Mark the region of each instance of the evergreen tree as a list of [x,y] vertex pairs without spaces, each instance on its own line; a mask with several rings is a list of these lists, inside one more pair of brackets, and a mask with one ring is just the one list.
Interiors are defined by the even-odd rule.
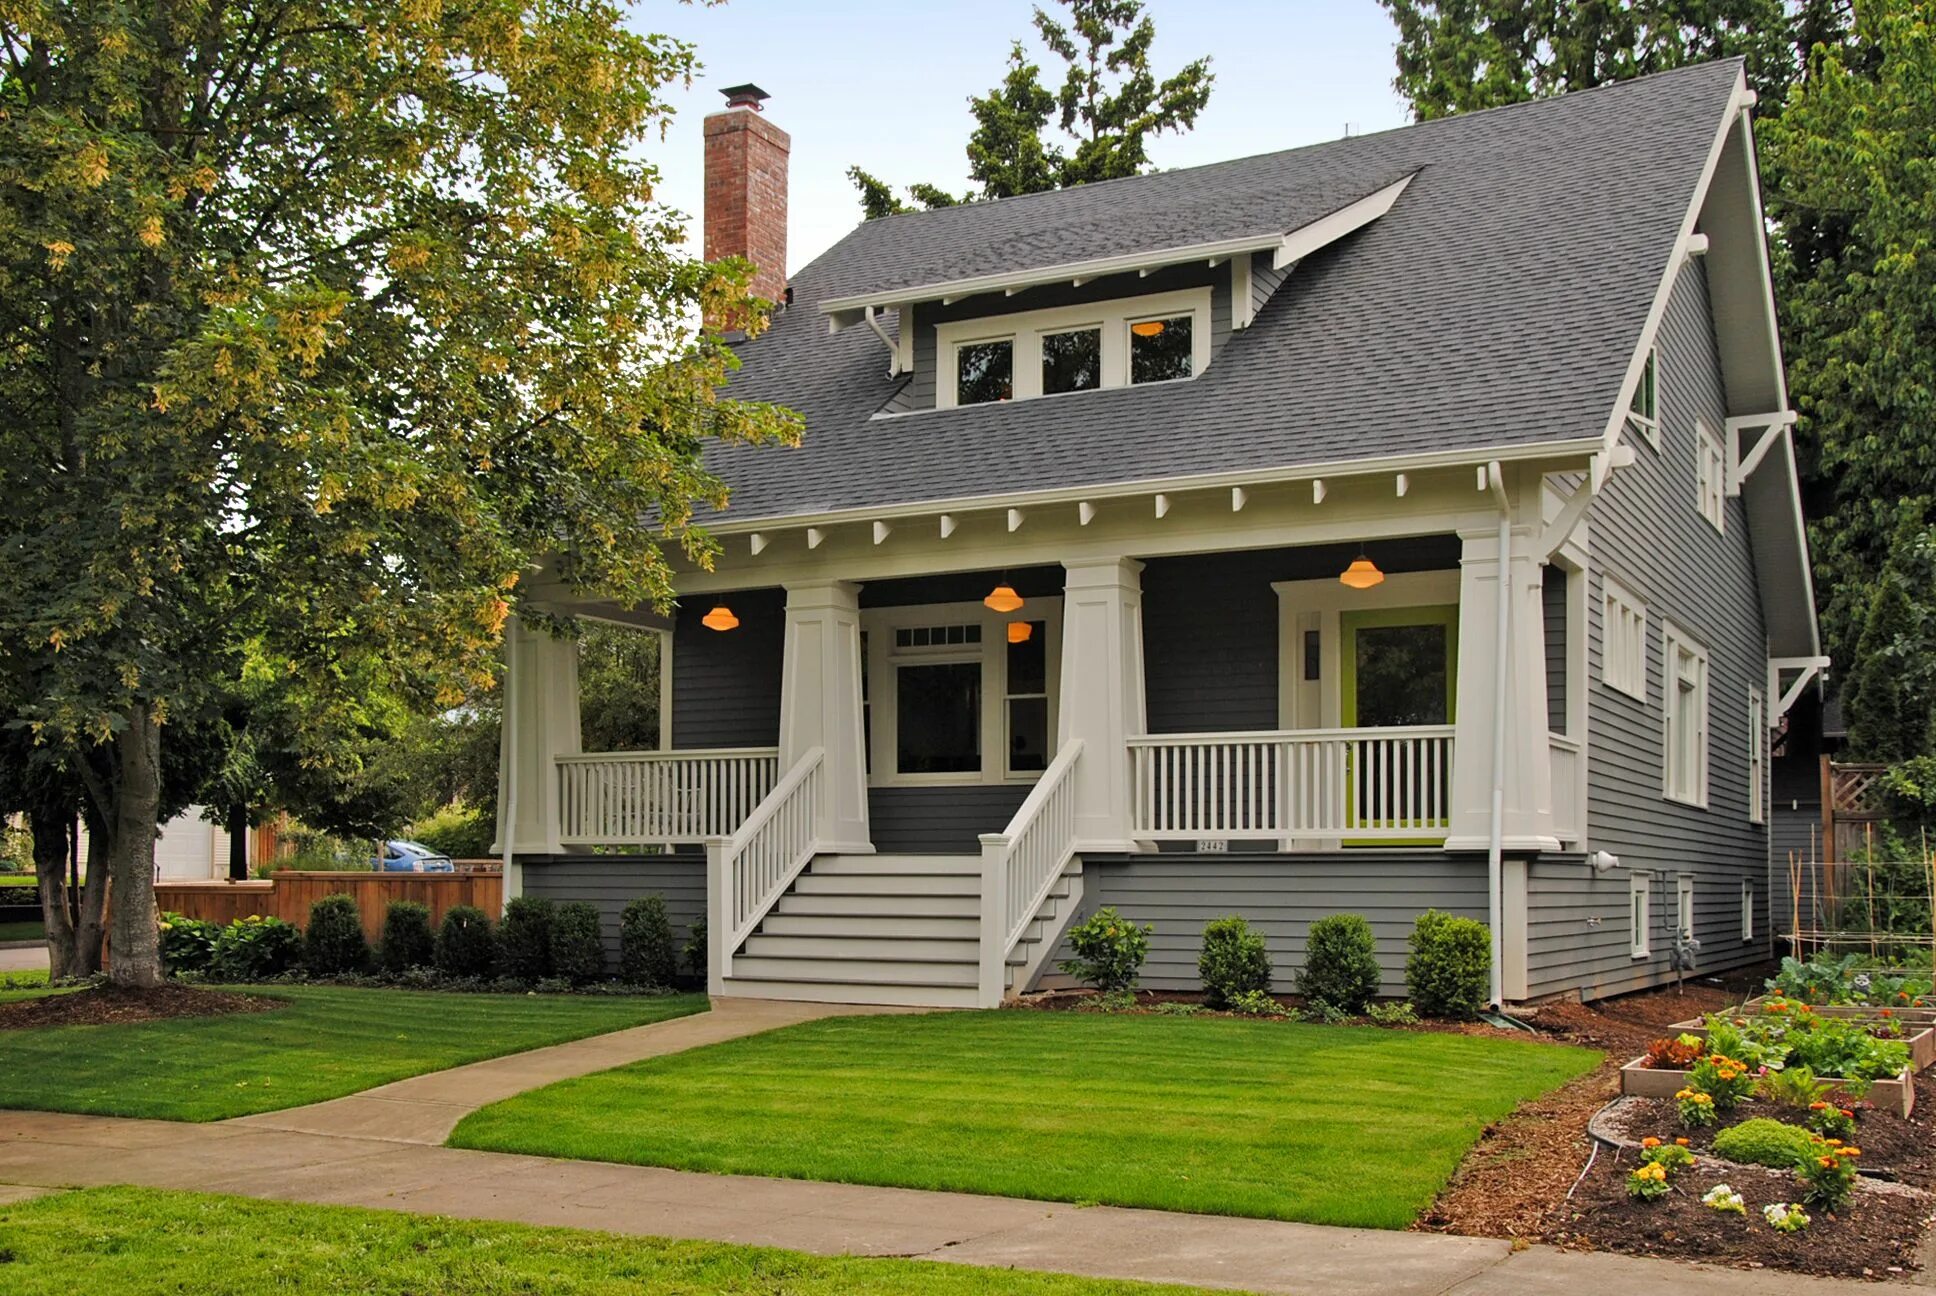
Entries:
[[[1013,43],[1002,83],[969,101],[976,124],[967,145],[970,176],[977,186],[959,198],[932,184],[908,185],[907,194],[928,210],[961,202],[1000,198],[1140,174],[1149,165],[1148,142],[1153,135],[1191,130],[1208,101],[1214,79],[1205,56],[1159,80],[1149,62],[1156,29],[1141,0],[1058,0],[1069,11],[1062,22],[1037,6],[1032,22],[1045,48],[1065,65],[1059,86],[1051,90],[1021,41]],[[857,166],[848,169],[868,220],[910,209],[888,184]]]

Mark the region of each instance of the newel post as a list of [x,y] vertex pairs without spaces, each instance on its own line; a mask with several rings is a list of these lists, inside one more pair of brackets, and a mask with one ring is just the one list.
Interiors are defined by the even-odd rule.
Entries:
[[730,942],[733,907],[733,882],[729,867],[730,838],[714,837],[706,840],[707,900],[705,920],[707,928],[708,994],[724,995],[726,980],[731,977],[732,961]]
[[999,1007],[1006,993],[1007,920],[1007,858],[1011,841],[1006,834],[984,834],[979,837],[981,849],[981,920],[978,947],[979,972],[977,1006],[984,1008]]

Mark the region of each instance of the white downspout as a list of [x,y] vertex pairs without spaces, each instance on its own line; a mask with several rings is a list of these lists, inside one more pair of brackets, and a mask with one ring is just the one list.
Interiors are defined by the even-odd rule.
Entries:
[[1501,509],[1496,549],[1498,566],[1494,709],[1492,739],[1492,782],[1488,854],[1488,902],[1491,963],[1489,995],[1495,1009],[1503,1005],[1503,826],[1506,773],[1507,704],[1510,681],[1512,580],[1511,573],[1511,514],[1499,463],[1493,460],[1486,468],[1488,485]]

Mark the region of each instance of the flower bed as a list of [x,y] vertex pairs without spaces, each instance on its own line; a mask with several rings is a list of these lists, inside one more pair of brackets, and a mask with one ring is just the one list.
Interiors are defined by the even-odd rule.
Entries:
[[[1936,1063],[1936,1024],[1908,1019],[1904,1014],[1877,1017],[1878,1012],[1887,1013],[1891,1010],[1818,1008],[1813,1010],[1821,1016],[1838,1020],[1851,1020],[1876,1025],[1894,1022],[1902,1033],[1892,1038],[1898,1038],[1910,1049],[1909,1071],[1919,1072]],[[1671,1032],[1705,1038],[1708,1032],[1704,1018],[1673,1023],[1669,1028]],[[1719,1014],[1733,1019],[1769,1001],[1765,998],[1749,1001],[1741,1011]]]

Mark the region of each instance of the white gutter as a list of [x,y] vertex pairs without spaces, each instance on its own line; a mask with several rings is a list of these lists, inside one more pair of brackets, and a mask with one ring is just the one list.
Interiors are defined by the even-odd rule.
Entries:
[[1492,782],[1488,854],[1488,904],[1490,943],[1490,1001],[1495,1008],[1503,1007],[1503,823],[1506,774],[1505,746],[1507,735],[1506,711],[1510,681],[1512,580],[1511,573],[1511,515],[1499,462],[1493,461],[1486,466],[1487,483],[1500,508],[1497,548],[1498,579],[1492,749]]

